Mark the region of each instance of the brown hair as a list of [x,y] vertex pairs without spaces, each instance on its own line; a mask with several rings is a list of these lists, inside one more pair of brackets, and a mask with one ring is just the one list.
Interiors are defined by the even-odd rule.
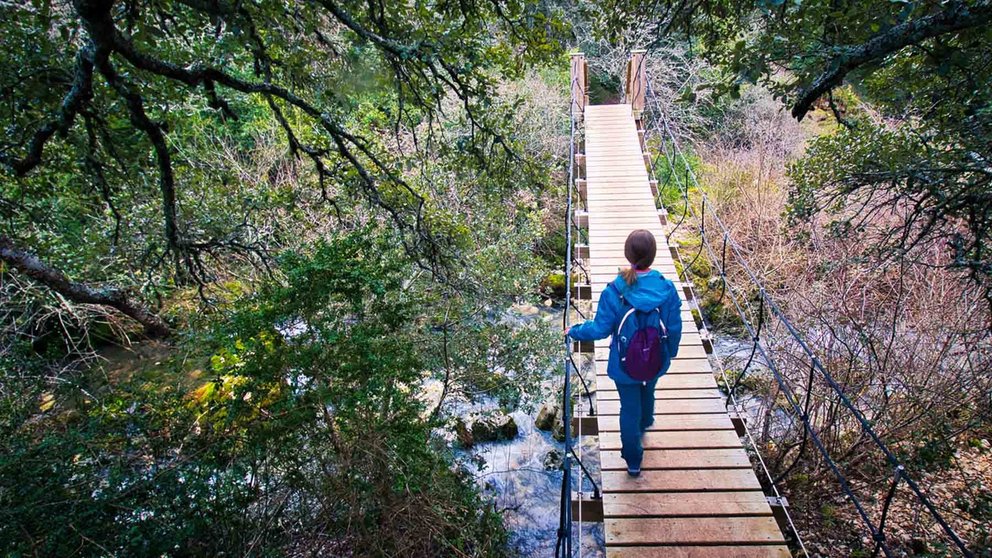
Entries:
[[633,285],[637,280],[637,270],[643,271],[649,268],[653,262],[656,255],[656,241],[654,236],[649,230],[639,229],[631,232],[627,237],[624,248],[624,254],[631,266],[621,271],[622,276],[628,285]]

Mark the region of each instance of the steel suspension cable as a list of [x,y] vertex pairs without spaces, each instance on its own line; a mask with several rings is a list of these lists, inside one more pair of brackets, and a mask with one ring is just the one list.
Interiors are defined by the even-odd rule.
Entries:
[[[762,471],[769,482],[771,490],[780,502],[785,502],[761,453],[758,449],[759,447],[745,420],[743,424],[745,435],[749,442],[751,447],[755,449],[755,453]],[[724,298],[728,287],[733,291],[734,287],[726,282],[725,268],[726,254],[726,242],[727,236],[725,232],[719,269],[722,282],[720,301]],[[783,505],[783,511],[797,543],[805,556],[809,558],[809,553],[792,517],[787,508]],[[745,409],[736,396],[735,389],[728,389],[728,405],[731,401],[736,411],[742,418],[745,413]],[[713,357],[725,386],[730,386],[730,381],[720,358]],[[704,329],[709,332],[712,327],[697,301],[696,305]],[[675,175],[674,163],[665,150],[665,157],[671,171],[670,175]],[[683,184],[684,192],[683,198],[687,201],[687,184],[688,176]],[[713,258],[711,249],[707,243],[706,247],[708,255]],[[752,350],[751,359],[753,359],[757,345]],[[654,171],[652,167],[649,172],[654,175]],[[744,318],[741,308],[737,308]],[[699,247],[703,247],[702,238]],[[758,332],[762,329],[759,323]],[[671,232],[674,233],[678,226]],[[688,204],[685,209],[688,211]],[[736,307],[736,298],[734,302]]]
[[[570,558],[572,554],[572,541],[571,531],[572,525],[571,502],[571,457],[570,408],[571,388],[570,383],[572,351],[572,345],[566,334],[564,340],[562,415],[565,450],[562,467],[563,474],[560,498],[560,514],[555,553],[556,558]],[[563,332],[568,330],[571,301],[572,235],[573,218],[572,213],[572,192],[575,168],[575,135],[576,131],[575,118],[577,103],[574,97],[574,90],[579,81],[573,75],[572,84],[573,97],[570,107],[570,134],[568,172],[566,190],[566,207],[565,230],[566,239],[565,272],[565,310],[563,314]]]
[[[914,480],[908,475],[900,461],[880,438],[862,412],[854,406],[845,391],[826,369],[798,331],[787,318],[765,289],[762,282],[748,265],[742,249],[730,234],[729,229],[719,217],[707,195],[699,187],[699,183],[663,113],[659,112],[658,116],[664,127],[664,134],[673,145],[672,152],[680,158],[686,169],[686,174],[700,191],[700,205],[703,212],[708,204],[710,216],[724,236],[725,247],[729,245],[742,270],[746,273],[752,284],[759,289],[761,303],[783,326],[810,360],[812,368],[820,374],[842,403],[854,416],[861,428],[899,474],[895,475],[892,485],[882,509],[887,513],[889,503],[894,496],[898,483],[904,482],[928,511],[931,516],[964,555],[969,558],[974,556]],[[860,502],[850,489],[846,478],[829,455],[809,421],[808,416],[798,408],[792,392],[762,346],[756,344],[795,413],[801,420],[807,433],[825,460],[871,533],[877,544],[875,554],[881,549],[887,556],[891,555],[885,541],[884,532],[874,526]],[[730,294],[746,328],[754,337],[757,333],[731,290]],[[688,202],[688,179],[682,183],[688,214],[697,219],[695,211]],[[718,261],[703,230],[700,235],[712,262]],[[657,135],[662,136],[661,129],[656,120],[655,126]],[[721,277],[726,281],[725,268],[721,265]],[[670,169],[675,172],[674,164],[669,160]]]

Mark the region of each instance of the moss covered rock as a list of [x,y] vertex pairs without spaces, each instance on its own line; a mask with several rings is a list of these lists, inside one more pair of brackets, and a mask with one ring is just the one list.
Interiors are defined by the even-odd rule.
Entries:
[[511,416],[503,414],[496,414],[489,416],[477,419],[472,424],[471,430],[475,443],[495,441],[501,441],[514,439],[518,435],[519,431],[518,426],[515,421]]
[[535,419],[535,427],[540,430],[545,431],[551,431],[560,415],[560,407],[554,403],[546,402],[541,407]]

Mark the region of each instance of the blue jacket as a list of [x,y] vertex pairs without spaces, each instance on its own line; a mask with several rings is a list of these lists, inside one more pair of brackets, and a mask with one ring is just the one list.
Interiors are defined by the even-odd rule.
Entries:
[[[601,293],[595,319],[572,327],[569,331],[569,337],[579,341],[599,340],[613,334],[623,315],[630,306],[646,311],[661,308],[662,319],[668,331],[669,354],[674,358],[677,354],[682,333],[681,302],[673,282],[661,276],[659,272],[653,270],[640,275],[634,285],[628,285],[621,275],[612,282],[615,289],[607,288]],[[611,344],[607,373],[617,384],[638,384],[643,383],[631,378],[621,370],[617,352]],[[670,365],[669,361],[658,374],[664,374]],[[619,293],[622,293],[627,305],[622,304]]]

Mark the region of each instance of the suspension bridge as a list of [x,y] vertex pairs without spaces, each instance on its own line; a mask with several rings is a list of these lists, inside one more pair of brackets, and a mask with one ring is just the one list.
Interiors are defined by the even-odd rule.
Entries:
[[[572,135],[567,206],[566,326],[574,319],[592,319],[601,293],[627,263],[623,255],[624,241],[632,229],[647,229],[655,235],[659,249],[653,268],[674,281],[683,300],[681,348],[668,373],[657,383],[655,421],[642,438],[645,450],[641,476],[629,477],[620,452],[618,392],[606,373],[610,339],[591,343],[567,342],[562,403],[565,410],[566,452],[557,556],[573,556],[573,525],[578,525],[580,541],[584,524],[603,522],[607,558],[785,557],[808,554],[776,485],[780,478],[771,476],[759,452],[752,452],[765,476],[760,480],[742,439],[757,449],[734,394],[738,383],[757,356],[778,381],[802,434],[801,454],[809,446],[820,453],[838,480],[838,489],[854,506],[877,555],[893,556],[884,534],[890,503],[900,485],[909,490],[942,530],[947,540],[965,556],[973,555],[881,440],[767,294],[706,198],[690,204],[688,188],[696,180],[666,122],[645,130],[644,111],[651,94],[642,51],[634,51],[627,66],[623,104],[589,105],[587,93],[587,63],[582,53],[571,56]],[[723,282],[722,287],[753,340],[752,352],[740,376],[731,382],[714,358],[730,394],[725,396],[718,388],[711,359],[712,345],[704,315],[700,313],[690,281],[681,281],[687,267],[666,234],[681,226],[688,216],[696,223],[701,240],[693,261],[705,251]],[[857,420],[894,471],[889,485],[881,487],[885,498],[872,514],[852,491],[846,478],[825,450],[809,417],[809,395],[814,378],[824,381]],[[809,384],[797,387],[787,384],[761,340],[764,320],[778,320],[809,357]],[[653,132],[670,151],[661,155],[672,175],[681,173],[685,207],[676,224],[657,203],[659,186],[646,139]],[[757,319],[726,276],[727,251],[749,275],[759,293]],[[588,457],[576,452],[573,439],[587,436],[598,438],[599,471],[590,471]],[[680,169],[672,162],[681,157]]]

